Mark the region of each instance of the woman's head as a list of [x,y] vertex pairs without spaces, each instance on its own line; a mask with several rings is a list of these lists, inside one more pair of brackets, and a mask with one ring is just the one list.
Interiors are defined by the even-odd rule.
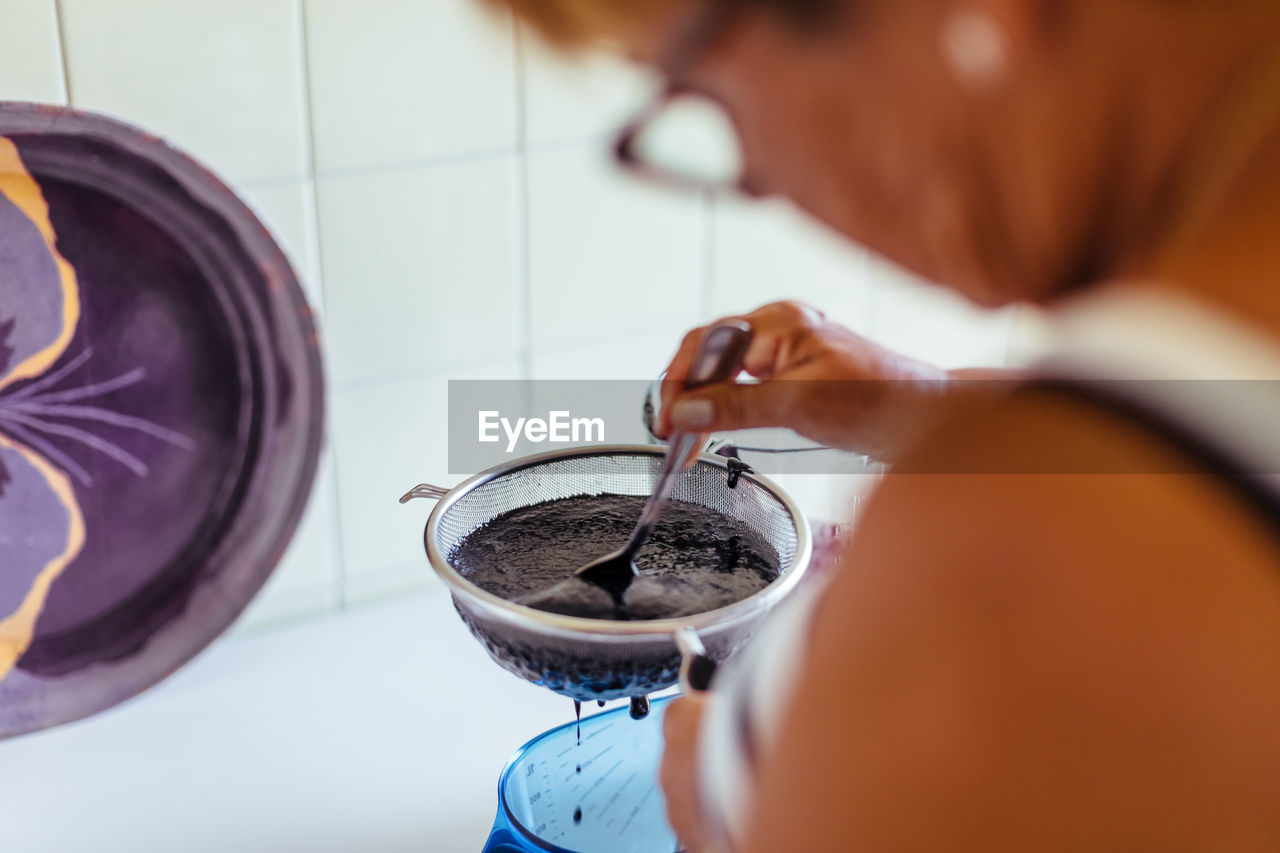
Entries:
[[[1157,225],[1167,185],[1224,82],[1257,50],[1280,35],[1280,6],[1269,0],[768,0],[489,0],[515,9],[557,44],[613,46],[719,101],[731,114],[741,137],[753,186],[787,198],[872,250],[985,304],[1045,299],[1130,261]],[[684,68],[670,68],[682,35],[711,15],[724,21]]]

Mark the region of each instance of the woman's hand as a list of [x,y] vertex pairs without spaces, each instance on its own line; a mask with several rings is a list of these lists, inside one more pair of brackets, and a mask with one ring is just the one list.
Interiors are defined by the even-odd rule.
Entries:
[[709,700],[707,694],[694,694],[671,702],[664,713],[663,725],[665,744],[660,780],[665,794],[668,819],[685,849],[691,853],[704,853],[711,848],[701,814],[696,781],[697,741],[703,715]]
[[919,434],[933,401],[941,395],[948,372],[896,354],[827,319],[819,310],[794,302],[779,302],[764,306],[742,318],[751,324],[754,336],[743,365],[747,373],[763,382],[746,384],[724,383],[684,392],[685,378],[706,326],[689,332],[668,368],[661,392],[662,404],[659,431],[666,436],[676,427],[701,432],[764,427],[786,427],[820,443],[892,461],[901,447]]

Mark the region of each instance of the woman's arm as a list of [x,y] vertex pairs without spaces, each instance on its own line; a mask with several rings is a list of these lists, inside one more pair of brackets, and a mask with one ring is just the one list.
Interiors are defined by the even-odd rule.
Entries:
[[683,384],[692,358],[707,326],[689,332],[669,366],[663,386],[660,430],[664,435],[676,427],[705,432],[762,427],[786,427],[823,444],[870,455],[880,461],[893,462],[947,411],[1000,393],[1008,384],[992,380],[1012,378],[1012,372],[993,370],[946,371],[895,353],[826,318],[819,310],[792,301],[769,304],[741,318],[750,322],[754,335],[744,366],[747,373],[763,381],[758,384],[722,384],[684,393]]

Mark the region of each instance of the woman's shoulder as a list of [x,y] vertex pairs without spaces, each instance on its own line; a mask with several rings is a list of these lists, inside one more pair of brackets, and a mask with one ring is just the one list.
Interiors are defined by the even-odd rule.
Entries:
[[[860,528],[860,548],[889,549],[924,565],[945,565],[972,554],[987,572],[1034,572],[1034,565],[1083,564],[1073,574],[1108,573],[1099,569],[1143,554],[1146,562],[1160,562],[1164,578],[1173,566],[1184,564],[1198,576],[1208,575],[1196,561],[1212,555],[1212,565],[1220,567],[1235,558],[1266,571],[1262,577],[1280,592],[1280,525],[1193,448],[1126,410],[1066,386],[1031,384],[996,401],[941,423],[901,459],[868,504]],[[1002,554],[999,567],[989,559]]]
[[[1280,341],[1223,311],[1162,288],[1116,282],[1058,311],[1052,343],[1017,384],[1006,384],[982,404],[965,406],[928,433],[900,460],[867,509],[866,539],[953,551],[965,543],[984,553],[995,548],[1024,560],[1060,564],[1064,555],[1103,567],[1140,547],[1147,558],[1167,566],[1193,561],[1188,539],[1212,543],[1217,565],[1238,557],[1269,583],[1280,583],[1280,442],[1272,426],[1280,417]],[[903,538],[904,530],[926,520],[950,534]]]
[[[868,850],[899,836],[902,826],[885,823],[912,813],[913,831],[933,849],[962,849],[980,842],[988,849],[1080,849],[1103,837],[1130,849],[1167,849],[1193,841],[1193,834],[1245,826],[1280,837],[1274,792],[1280,791],[1280,691],[1273,674],[1280,652],[1280,533],[1259,522],[1240,499],[1170,444],[1114,413],[1060,394],[1032,392],[966,414],[920,443],[871,499],[840,569],[815,614],[809,649],[785,736],[774,755],[779,777],[794,787],[804,773],[857,765],[861,771],[839,808],[863,827]],[[773,792],[795,818],[809,809],[782,784]],[[803,731],[830,732],[820,745],[807,745]],[[1101,464],[1123,469],[1110,473],[1082,472]],[[1058,838],[1042,835],[1045,826],[1062,827]]]

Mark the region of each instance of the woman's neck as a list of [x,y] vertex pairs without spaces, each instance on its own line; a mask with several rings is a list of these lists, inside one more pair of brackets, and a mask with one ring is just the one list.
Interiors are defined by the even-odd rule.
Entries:
[[1163,200],[1167,206],[1160,229],[1143,248],[1118,267],[1114,278],[1172,289],[1240,315],[1280,337],[1280,209],[1280,43],[1266,49],[1221,100],[1221,109],[1205,114],[1201,136],[1176,171],[1173,195]]
[[1181,243],[1168,246],[1128,272],[1124,277],[1154,282],[1244,316],[1280,337],[1280,138],[1278,134],[1275,154],[1269,157],[1270,163],[1250,171],[1249,184],[1221,207],[1219,211],[1199,232],[1198,236]]

